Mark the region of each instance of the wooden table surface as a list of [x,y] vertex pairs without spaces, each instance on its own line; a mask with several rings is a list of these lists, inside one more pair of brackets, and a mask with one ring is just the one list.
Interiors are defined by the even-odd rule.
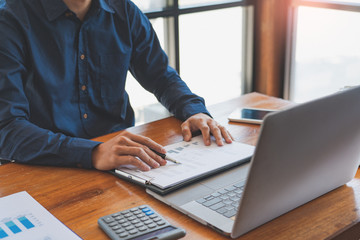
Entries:
[[[99,217],[143,204],[148,204],[161,214],[171,223],[185,229],[187,233],[184,239],[227,239],[208,227],[204,226],[181,213],[146,194],[143,188],[117,178],[109,173],[95,170],[26,165],[11,163],[0,166],[0,197],[22,191],[26,191],[56,217],[82,238],[92,240],[108,239],[96,223]],[[269,222],[246,234],[238,239],[324,239],[360,220],[360,171],[351,182],[300,207]],[[250,124],[231,123],[227,121],[228,114],[238,106],[247,106],[279,109],[291,105],[287,101],[255,93],[251,93],[229,101],[209,107],[210,111],[215,119],[228,128],[237,141],[255,145],[259,132],[259,126]],[[180,129],[181,121],[171,117],[140,126],[129,128],[128,131],[146,136],[164,145],[182,141]],[[96,139],[102,141],[106,141],[117,133],[113,133]]]

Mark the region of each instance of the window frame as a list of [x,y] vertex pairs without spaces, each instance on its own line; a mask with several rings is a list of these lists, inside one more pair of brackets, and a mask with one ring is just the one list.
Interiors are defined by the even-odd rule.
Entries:
[[360,3],[344,2],[340,1],[328,0],[292,0],[292,1],[289,7],[288,17],[287,36],[285,69],[284,84],[284,90],[283,94],[285,99],[290,100],[291,98],[291,89],[292,79],[295,67],[296,41],[298,13],[298,8],[303,6],[310,7],[314,7],[327,9],[340,10],[354,12],[360,12]]
[[179,19],[181,15],[197,13],[208,11],[224,9],[236,7],[244,7],[243,26],[243,43],[242,47],[244,50],[242,56],[242,77],[241,75],[242,83],[241,94],[253,91],[253,40],[254,16],[254,4],[255,0],[239,0],[227,1],[212,3],[194,5],[183,7],[179,7],[179,0],[172,0],[170,5],[161,10],[148,11],[144,11],[145,15],[150,19],[160,18],[164,18],[166,26],[164,30],[167,37],[165,41],[165,50],[168,54],[169,60],[169,64],[175,68],[177,72],[181,75],[180,62],[180,46]]

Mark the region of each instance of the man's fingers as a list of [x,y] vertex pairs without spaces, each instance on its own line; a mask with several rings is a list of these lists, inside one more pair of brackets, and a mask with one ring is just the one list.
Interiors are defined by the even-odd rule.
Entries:
[[221,126],[219,126],[221,132],[227,144],[228,143],[233,143],[231,142],[235,140],[234,139],[232,135],[230,133],[225,127]]
[[186,141],[190,141],[192,137],[192,134],[188,123],[186,122],[182,124],[181,126],[182,134],[185,142]]
[[211,121],[209,124],[209,126],[211,130],[212,135],[215,137],[216,144],[219,146],[223,146],[224,145],[223,140],[222,132],[220,128],[220,125],[215,122],[216,121]]
[[118,156],[116,160],[116,162],[121,162],[121,165],[130,165],[134,166],[143,171],[149,171],[151,168],[146,164],[142,161],[135,157],[130,155],[124,156]]
[[157,168],[161,165],[165,165],[166,161],[149,149],[147,147],[145,148],[142,146],[121,146],[117,145],[119,146],[114,147],[115,154],[119,156],[132,156],[142,161],[148,165],[153,168]]
[[[142,145],[161,153],[166,153],[166,151],[163,146],[154,141],[150,138],[139,135],[134,134],[129,132],[125,132],[127,133],[123,136],[125,137],[132,141],[131,144],[137,146]],[[135,143],[137,144],[134,144]]]
[[200,126],[199,127],[200,130],[203,136],[203,140],[205,144],[206,146],[207,144],[207,146],[211,144],[211,142],[210,127],[206,124],[203,123],[205,122],[201,122]]

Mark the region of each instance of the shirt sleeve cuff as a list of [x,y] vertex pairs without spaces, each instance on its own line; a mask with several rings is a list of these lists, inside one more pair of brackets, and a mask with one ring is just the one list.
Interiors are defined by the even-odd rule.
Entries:
[[187,104],[183,107],[181,116],[179,116],[177,117],[183,121],[187,120],[190,117],[194,115],[199,113],[203,113],[208,115],[211,117],[212,117],[210,113],[208,111],[205,106],[202,102],[196,102],[198,103],[193,103]]
[[79,138],[75,138],[70,142],[68,144],[65,158],[68,159],[73,159],[76,163],[77,166],[81,168],[85,168],[89,169],[93,168],[92,161],[92,152],[95,147],[102,143],[103,142],[99,142],[86,139]]

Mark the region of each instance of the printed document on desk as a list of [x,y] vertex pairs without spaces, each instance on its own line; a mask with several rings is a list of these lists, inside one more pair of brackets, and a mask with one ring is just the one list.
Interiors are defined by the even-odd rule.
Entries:
[[17,193],[4,197],[0,198],[0,240],[77,240],[82,240],[78,236],[58,220],[34,199],[26,192],[25,191]]
[[135,178],[144,180],[145,183],[153,185],[163,189],[173,186],[193,178],[221,169],[227,166],[231,166],[251,157],[256,147],[238,142],[234,142],[230,144],[224,144],[224,146],[219,147],[214,142],[209,146],[204,145],[202,136],[193,137],[190,142],[185,142],[185,141],[166,146],[167,155],[173,159],[177,160],[180,164],[169,162],[164,166],[145,172],[129,167],[121,167],[114,172],[126,177],[126,173],[129,178]]

